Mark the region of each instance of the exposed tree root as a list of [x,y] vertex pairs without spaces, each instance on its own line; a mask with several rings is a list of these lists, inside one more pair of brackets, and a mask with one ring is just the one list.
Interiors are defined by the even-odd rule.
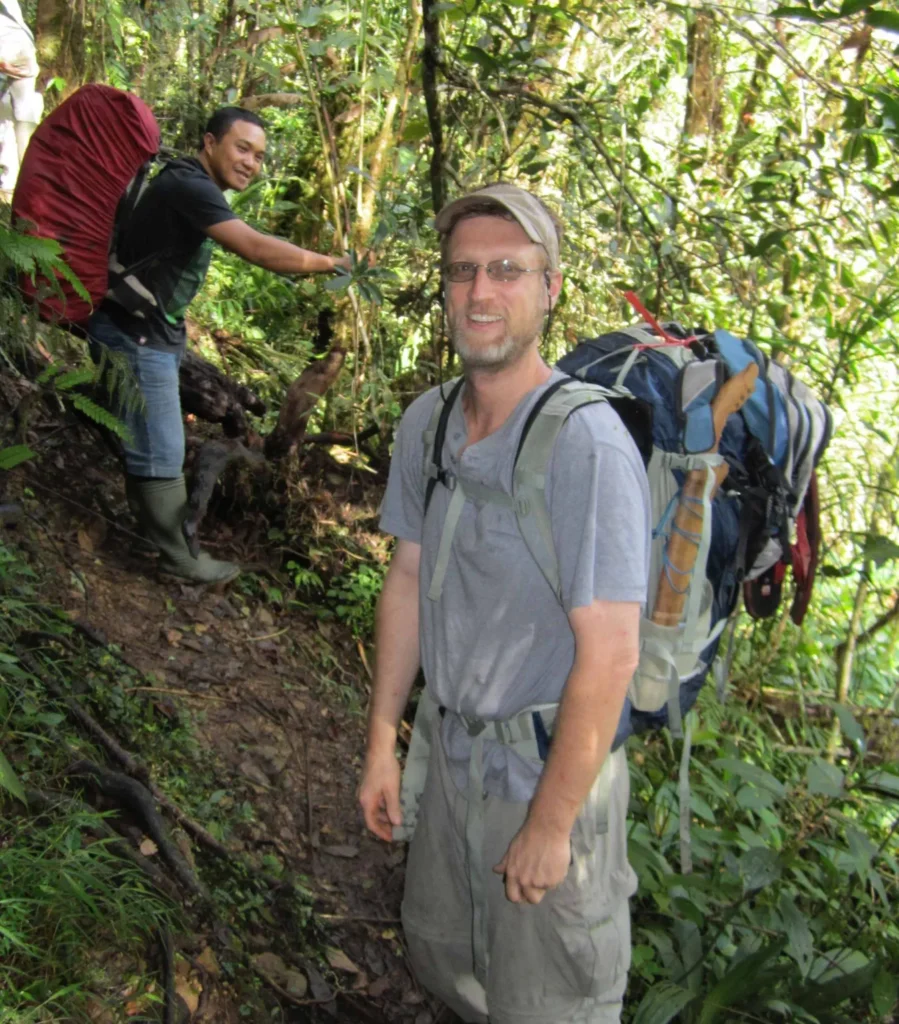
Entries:
[[138,815],[148,836],[153,840],[163,858],[186,891],[205,901],[209,898],[208,892],[167,835],[167,831],[149,790],[140,782],[128,775],[103,768],[83,758],[68,767],[67,773],[70,777],[90,780],[103,795]]

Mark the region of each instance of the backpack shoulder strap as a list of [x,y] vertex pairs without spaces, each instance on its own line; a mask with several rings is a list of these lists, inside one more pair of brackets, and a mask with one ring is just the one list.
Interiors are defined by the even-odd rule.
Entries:
[[546,498],[546,468],[559,433],[570,415],[582,406],[608,400],[611,393],[600,387],[569,378],[553,385],[544,393],[531,411],[523,429],[513,474],[513,493],[516,499],[516,516],[525,543],[553,591],[561,602],[561,583],[557,556],[552,535],[552,525]]
[[425,494],[423,516],[427,513],[437,481],[446,484],[446,474],[442,464],[442,457],[449,417],[464,382],[464,376],[449,382],[452,386],[448,395],[444,395],[444,384],[438,389],[437,398],[429,423],[423,435],[424,454],[423,469],[425,485]]

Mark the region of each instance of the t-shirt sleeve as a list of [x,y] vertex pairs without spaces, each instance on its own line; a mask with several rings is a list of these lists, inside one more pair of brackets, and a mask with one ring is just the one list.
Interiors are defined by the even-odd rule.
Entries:
[[650,503],[647,478],[638,450],[617,415],[606,405],[584,406],[570,417],[557,438],[550,467],[550,511],[560,574],[562,602],[566,612],[589,605],[596,599],[645,604],[651,536]]
[[237,218],[227,202],[223,193],[207,175],[199,171],[192,173],[183,173],[179,171],[174,174],[171,181],[167,183],[166,198],[173,209],[197,230],[204,232],[210,227]]
[[381,506],[380,529],[400,539],[421,543],[424,512],[424,484],[422,476],[423,456],[423,434],[429,415],[422,416],[424,409],[423,396],[410,406],[401,420],[396,434],[387,487]]

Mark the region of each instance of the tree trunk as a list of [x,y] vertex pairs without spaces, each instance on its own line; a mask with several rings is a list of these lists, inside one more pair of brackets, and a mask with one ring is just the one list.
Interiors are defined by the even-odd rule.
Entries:
[[684,132],[686,136],[711,136],[719,129],[721,120],[720,101],[721,80],[716,74],[717,43],[714,17],[706,11],[699,11],[688,29],[688,88],[685,109]]
[[737,143],[752,127],[762,88],[773,55],[771,50],[759,50],[756,55],[755,64],[751,78],[743,99],[738,122],[731,145],[731,153],[725,164],[725,177],[728,182],[732,181],[741,156],[741,150]]
[[60,77],[65,80],[64,96],[73,91],[82,83],[85,71],[84,30],[81,5],[60,0],[38,0],[36,18],[35,45],[42,78]]
[[[841,646],[841,652],[837,666],[837,682],[835,692],[835,699],[838,704],[848,704],[852,677],[852,666],[866,601],[870,587],[867,570],[871,567],[866,563],[857,588],[847,637]],[[838,717],[834,715],[827,746],[827,760],[834,761],[841,737],[841,727]]]
[[415,56],[415,45],[421,30],[422,18],[417,5],[417,0],[410,2],[410,24],[402,59],[396,71],[394,90],[387,101],[381,126],[370,161],[368,178],[357,222],[354,228],[354,245],[360,249],[367,243],[373,222],[375,205],[379,187],[384,174],[388,154],[396,145],[394,126],[397,111],[405,108],[408,96],[408,78]]
[[335,345],[325,357],[310,364],[288,390],[281,408],[277,425],[265,442],[265,454],[267,458],[280,458],[301,442],[312,410],[319,399],[336,379],[346,357],[345,350]]
[[423,56],[423,87],[429,124],[431,133],[432,155],[430,165],[430,182],[434,214],[438,213],[444,204],[445,191],[443,180],[443,137],[437,86],[437,70],[441,62],[440,49],[439,14],[435,7],[433,0],[422,0],[425,41]]

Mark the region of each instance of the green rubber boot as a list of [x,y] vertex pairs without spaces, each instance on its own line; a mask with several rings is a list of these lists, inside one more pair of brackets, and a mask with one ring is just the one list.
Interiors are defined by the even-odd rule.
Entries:
[[148,479],[129,477],[126,491],[139,509],[139,517],[147,541],[160,551],[159,571],[196,583],[220,583],[232,580],[240,573],[240,567],[235,564],[214,559],[204,551],[194,560],[187,546],[181,527],[187,508],[187,492],[184,476],[173,479]]

